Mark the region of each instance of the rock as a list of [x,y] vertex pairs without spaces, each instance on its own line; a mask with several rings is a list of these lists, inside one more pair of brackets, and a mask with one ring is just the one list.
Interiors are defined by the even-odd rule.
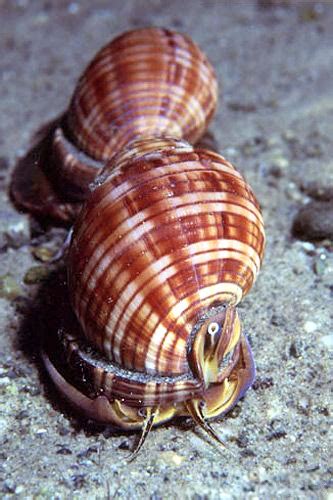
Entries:
[[40,283],[44,281],[49,277],[50,271],[47,267],[43,266],[34,266],[29,269],[26,273],[23,279],[24,283],[28,285],[36,284]]
[[293,222],[292,231],[293,235],[301,239],[311,241],[327,239],[333,240],[333,202],[322,202],[314,201],[309,203],[300,209]]
[[289,166],[289,160],[282,154],[280,154],[276,153],[270,157],[266,160],[269,164],[270,165],[268,173],[274,177],[279,178],[283,176]]
[[6,479],[3,483],[2,488],[2,492],[7,493],[14,493],[16,488],[16,486],[14,482],[10,479]]
[[304,196],[299,190],[297,185],[293,182],[288,182],[288,183],[285,189],[285,193],[288,199],[292,200],[294,202],[302,202],[304,198]]
[[303,328],[306,333],[311,333],[315,332],[318,328],[318,326],[315,322],[308,320],[303,324]]
[[313,265],[313,269],[316,275],[321,276],[323,276],[325,273],[327,265],[327,261],[326,256],[325,254],[320,254],[315,257]]
[[44,246],[40,246],[38,247],[34,247],[31,251],[34,257],[38,260],[42,262],[47,262],[51,260],[55,254],[55,250],[53,250],[50,248]]
[[333,334],[327,334],[329,335],[325,335],[319,338],[319,341],[327,348],[331,350],[333,350]]
[[10,274],[5,274],[7,275],[0,276],[0,297],[5,299],[12,300],[23,294],[23,292],[20,286]]
[[301,357],[301,355],[297,342],[292,342],[289,347],[289,354],[291,357],[296,358],[296,359]]
[[180,455],[173,451],[165,451],[160,453],[158,461],[162,464],[165,465],[170,466],[174,466],[178,467],[182,464],[185,459],[185,457]]

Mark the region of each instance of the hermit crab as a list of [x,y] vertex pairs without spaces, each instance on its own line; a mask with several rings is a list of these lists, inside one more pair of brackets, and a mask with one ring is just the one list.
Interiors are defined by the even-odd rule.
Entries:
[[[188,37],[168,30],[150,28],[127,33],[110,42],[98,53],[80,78],[67,112],[49,133],[41,160],[29,167],[33,186],[25,192],[24,183],[18,181],[21,166],[13,175],[12,193],[17,203],[38,214],[45,209],[47,214],[62,220],[76,219],[67,258],[68,299],[75,318],[68,325],[61,321],[58,330],[43,339],[42,355],[46,369],[59,390],[78,410],[89,418],[127,430],[141,429],[141,437],[136,452],[140,449],[150,429],[177,416],[190,416],[214,438],[220,440],[208,420],[224,414],[242,397],[253,381],[255,371],[251,349],[241,327],[237,306],[253,285],[262,263],[265,239],[262,215],[257,201],[250,187],[233,165],[217,153],[192,145],[205,131],[216,106],[217,88],[214,72],[205,55]],[[44,204],[41,193],[50,195]],[[36,202],[31,202],[32,193],[37,194]]]
[[206,420],[229,411],[253,382],[254,366],[250,347],[242,331],[236,306],[252,285],[260,268],[264,245],[263,222],[257,202],[249,186],[231,164],[218,154],[194,148],[185,141],[170,139],[148,139],[135,142],[106,167],[97,180],[75,224],[68,259],[68,286],[69,298],[77,319],[77,326],[72,330],[60,329],[56,340],[44,345],[44,362],[53,380],[62,393],[88,417],[126,429],[142,429],[142,441],[151,427],[179,415],[190,415],[210,433],[215,434]]

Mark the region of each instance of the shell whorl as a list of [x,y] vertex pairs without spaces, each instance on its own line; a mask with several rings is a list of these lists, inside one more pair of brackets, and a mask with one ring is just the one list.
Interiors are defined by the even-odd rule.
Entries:
[[116,38],[99,51],[82,75],[74,92],[67,115],[67,127],[71,138],[85,153],[98,160],[106,161],[124,146],[136,138],[168,135],[177,138],[184,138],[192,142],[196,141],[205,130],[215,110],[217,99],[217,82],[214,71],[206,56],[188,36],[168,30],[157,28],[146,28],[127,32]]
[[231,164],[219,155],[202,149],[195,149],[184,141],[157,139],[149,144],[144,140],[131,144],[123,155],[106,167],[109,175],[100,179],[84,207],[76,224],[69,254],[69,287],[73,308],[89,341],[108,357],[125,368],[143,372],[175,375],[189,372],[186,355],[188,339],[198,318],[214,304],[224,303],[237,304],[250,288],[258,273],[263,253],[264,241],[263,223],[258,204],[251,189]]

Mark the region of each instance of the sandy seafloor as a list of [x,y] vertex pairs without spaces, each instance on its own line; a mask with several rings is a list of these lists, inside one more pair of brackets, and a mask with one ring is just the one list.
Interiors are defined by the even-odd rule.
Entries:
[[[283,2],[227,1],[130,1],[0,0],[0,184],[0,240],[1,244],[0,265],[0,399],[0,498],[61,498],[206,499],[333,498],[330,425],[331,411],[329,397],[329,355],[332,348],[333,282],[332,205],[327,201],[327,237],[315,243],[296,239],[291,232],[292,221],[300,208],[314,197],[329,199],[333,192],[333,2]],[[58,246],[65,233],[62,229],[44,229],[13,208],[6,194],[10,173],[18,158],[26,152],[38,127],[56,116],[66,107],[79,74],[98,48],[122,30],[149,25],[163,26],[187,32],[203,48],[216,68],[220,86],[219,108],[210,129],[221,152],[238,166],[253,188],[262,206],[267,232],[267,248],[262,271],[253,289],[243,302],[240,310],[245,329],[249,332],[257,365],[257,382],[229,416],[213,425],[229,446],[221,450],[187,419],[153,430],[138,458],[129,464],[126,460],[136,435],[112,434],[110,430],[82,423],[60,400],[39,366],[38,349],[30,332],[22,331],[21,324],[31,309],[39,286],[27,271],[42,264],[42,274],[49,266],[36,260],[37,248]]]

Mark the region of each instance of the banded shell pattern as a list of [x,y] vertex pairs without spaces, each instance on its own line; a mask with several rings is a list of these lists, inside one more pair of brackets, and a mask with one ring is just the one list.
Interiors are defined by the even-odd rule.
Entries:
[[[201,149],[196,149],[184,140],[166,139],[144,139],[131,144],[112,162],[105,167],[104,175],[99,178],[75,225],[68,261],[69,294],[79,325],[74,331],[60,334],[61,355],[68,363],[59,363],[54,353],[46,345],[46,365],[54,381],[70,400],[90,416],[126,428],[141,428],[151,414],[150,425],[165,421],[175,415],[191,415],[202,424],[206,419],[223,413],[231,408],[253,381],[254,369],[250,348],[242,332],[236,306],[252,285],[259,270],[264,248],[264,231],[261,213],[253,192],[238,171],[220,155]],[[71,366],[80,366],[80,376]],[[143,417],[141,408],[147,408]]]
[[193,41],[185,35],[161,28],[145,28],[125,33],[114,39],[98,52],[81,76],[74,92],[67,112],[55,122],[48,134],[36,147],[32,156],[28,154],[18,165],[12,180],[11,193],[18,206],[27,209],[37,215],[48,216],[61,221],[72,221],[76,216],[81,204],[89,194],[89,185],[99,174],[105,162],[109,160],[131,141],[143,137],[162,137],[166,135],[195,142],[205,131],[216,107],[217,97],[217,82],[214,70],[205,55]]
[[214,70],[201,50],[189,37],[166,29],[150,28],[125,33],[100,50],[81,77],[74,93],[67,115],[67,126],[74,143],[80,146],[80,149],[93,158],[104,161],[111,159],[113,155],[133,140],[142,137],[162,137],[166,135],[176,138],[184,138],[194,143],[203,133],[216,108],[217,94],[217,83]]

